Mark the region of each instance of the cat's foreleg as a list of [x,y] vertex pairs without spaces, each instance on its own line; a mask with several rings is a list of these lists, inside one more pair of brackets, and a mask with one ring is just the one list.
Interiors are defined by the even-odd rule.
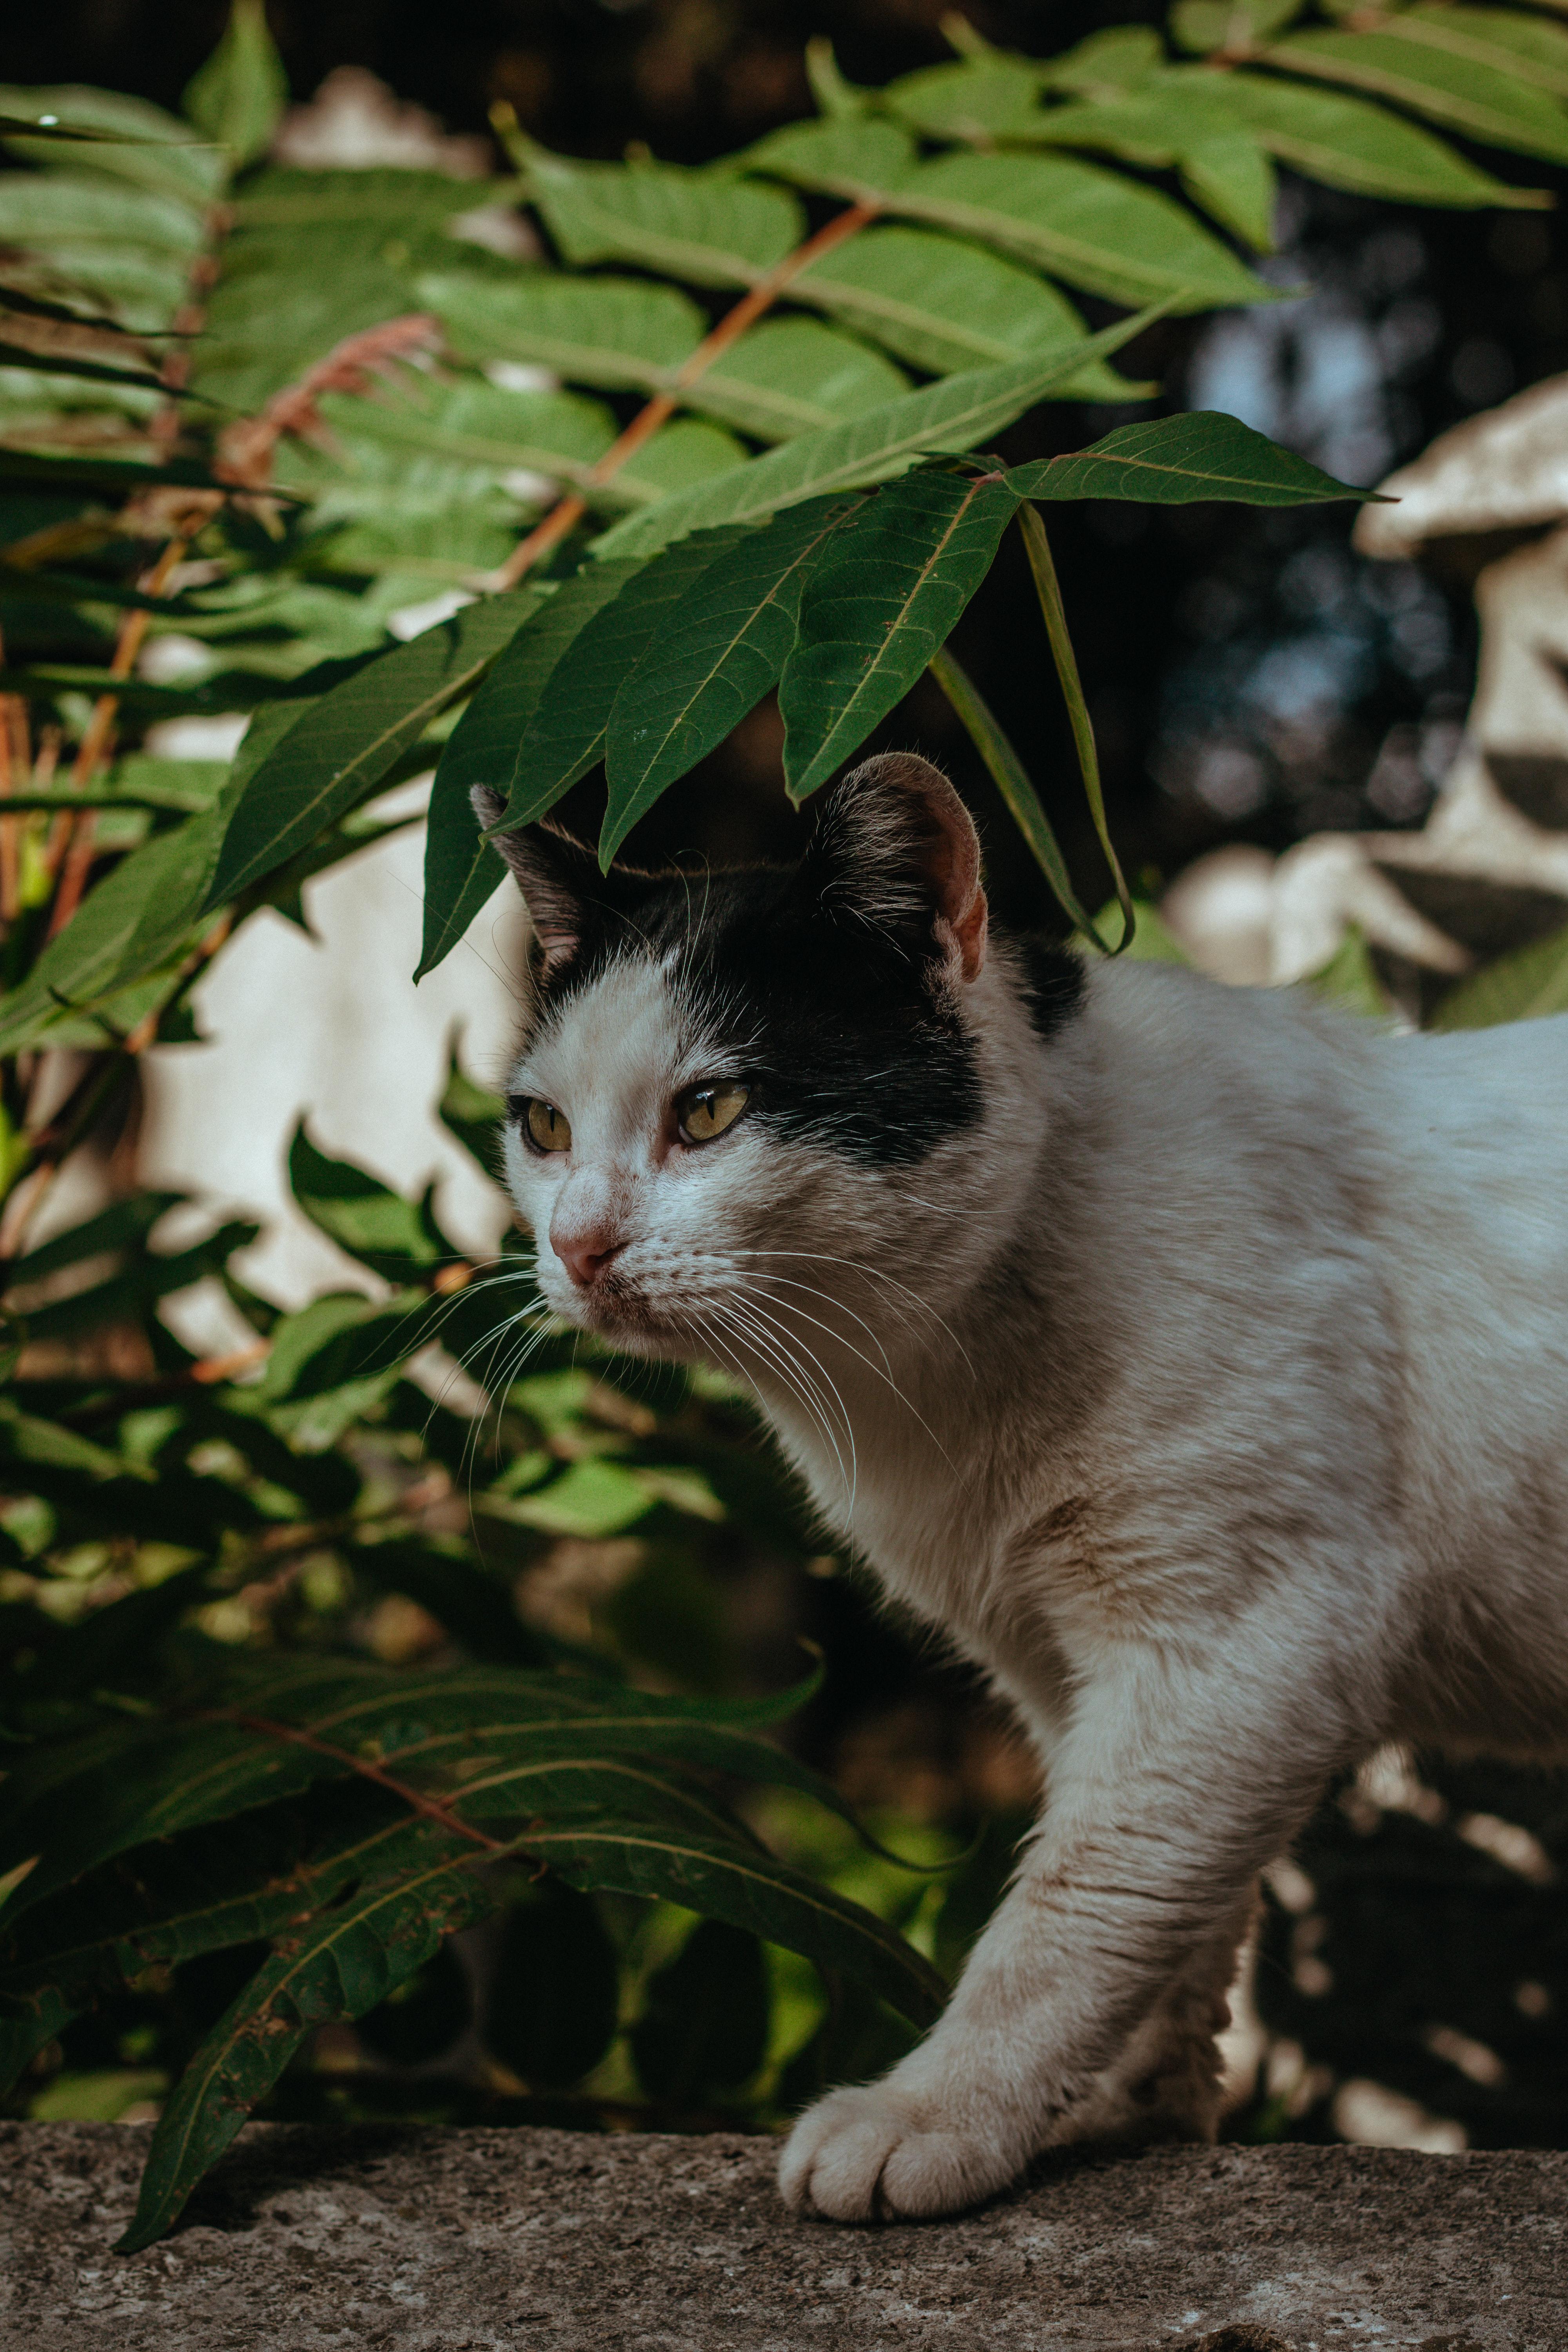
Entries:
[[1331,1769],[1353,1741],[1325,1696],[1335,1676],[1306,1672],[1282,1689],[1279,1629],[1258,1630],[1193,1664],[1156,1650],[1129,1650],[1080,1695],[1072,1726],[1053,1758],[1050,1806],[1013,1886],[976,1947],[950,2006],[925,2042],[879,2084],[831,2093],[796,2123],[781,2159],[781,2186],[791,2205],[844,2221],[951,2212],[1005,2186],[1041,2148],[1112,2127],[1144,2084],[1192,2107],[1191,2128],[1206,2129],[1196,2010],[1183,1986],[1213,2009],[1213,1982],[1242,1927],[1255,1874],[1294,1834]]

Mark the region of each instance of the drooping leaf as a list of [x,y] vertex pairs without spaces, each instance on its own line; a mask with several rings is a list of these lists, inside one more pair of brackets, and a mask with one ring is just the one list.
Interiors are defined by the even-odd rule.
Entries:
[[1013,468],[1005,478],[1011,491],[1031,500],[1110,498],[1149,503],[1184,503],[1211,499],[1278,506],[1363,499],[1370,494],[1344,484],[1231,416],[1217,412],[1200,411],[1121,426],[1088,449]]
[[805,237],[801,206],[781,190],[752,187],[713,172],[648,163],[623,164],[581,163],[532,148],[527,172],[529,193],[566,260],[578,267],[608,261],[629,261],[690,284],[721,286],[749,286],[784,258]]
[[709,569],[733,546],[740,533],[732,530],[696,533],[653,562],[636,568],[616,594],[591,616],[553,667],[516,749],[511,790],[502,824],[510,828],[546,813],[555,800],[604,755],[607,725],[619,689],[646,651],[679,616]]
[[185,88],[183,108],[192,121],[229,153],[237,168],[255,161],[269,145],[289,97],[288,79],[267,24],[264,0],[232,0],[228,23],[219,43]]
[[791,1866],[739,1844],[649,1827],[549,1823],[529,1840],[529,1849],[574,1885],[669,1900],[800,1953],[824,1969],[838,1968],[872,1986],[890,2005],[920,2025],[931,2022],[941,2008],[944,1988],[930,1964],[891,1927]]
[[540,592],[529,586],[477,603],[359,672],[321,698],[276,745],[224,811],[226,827],[205,904],[220,906],[303,847],[328,824],[365,798],[443,708],[476,685],[494,658],[537,607]]
[[690,532],[726,523],[756,521],[814,495],[879,482],[903,472],[917,452],[964,450],[1007,425],[1090,362],[1121,348],[1162,312],[1159,304],[1079,345],[957,374],[913,392],[846,425],[802,437],[691,493],[669,499],[647,514],[632,516],[595,542],[597,556],[647,554]]
[[[889,223],[872,226],[821,257],[791,284],[789,299],[815,303],[917,366],[934,373],[948,373],[1088,339],[1088,331],[1067,299],[1036,273],[969,242]],[[1104,365],[1091,362],[1056,389],[1052,396],[1104,400],[1138,396],[1138,390]]]
[[776,681],[794,639],[803,580],[828,538],[854,509],[854,498],[837,496],[792,508],[710,566],[670,628],[659,631],[618,690],[606,730],[608,801],[600,846],[602,858],[612,856],[632,825],[670,782],[683,774],[731,731]]
[[917,679],[984,578],[1017,500],[1006,479],[922,471],[889,487],[863,506],[825,545],[805,581],[796,640],[780,680],[780,706],[785,723],[784,771],[787,790],[797,802],[826,781]]
[[1033,783],[1009,739],[948,646],[935,651],[928,666],[980,754],[1006,806],[1047,877],[1058,902],[1085,937],[1102,948],[1103,941],[1074,890],[1065,857]]
[[334,1908],[283,1938],[189,2062],[153,2133],[133,2221],[116,2244],[126,2253],[154,2242],[174,2221],[195,2184],[237,2135],[256,2100],[269,2088],[309,2031],[317,2023],[364,2014],[430,1958],[446,1935],[491,1908],[494,1897],[470,1869],[450,1858],[450,1843],[420,1824],[432,1857],[406,1874],[365,1882]]
[[[1292,30],[1260,52],[1260,61],[1293,73],[1343,84],[1391,100],[1462,135],[1521,154],[1568,163],[1568,116],[1540,77],[1524,69],[1525,59],[1489,55],[1489,44],[1471,37],[1457,47],[1433,22],[1449,14],[1447,7],[1413,10],[1415,25],[1407,31],[1399,13],[1380,17],[1375,31]],[[1462,13],[1490,25],[1491,10]]]
[[433,786],[427,819],[423,944],[416,981],[441,962],[499,887],[504,875],[500,860],[481,829],[469,798],[476,783],[512,797],[527,788],[519,750],[553,671],[575,640],[641,567],[633,562],[588,565],[544,598],[499,660],[442,751]]
[[0,226],[8,242],[45,250],[68,241],[72,247],[139,247],[186,262],[201,242],[202,216],[184,201],[159,191],[127,187],[110,180],[59,173],[47,174],[8,173],[0,186]]

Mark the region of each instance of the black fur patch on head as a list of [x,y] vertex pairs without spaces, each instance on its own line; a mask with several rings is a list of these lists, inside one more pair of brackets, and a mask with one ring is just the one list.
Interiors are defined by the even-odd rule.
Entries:
[[[867,1166],[913,1165],[950,1137],[976,1128],[984,1115],[976,1049],[962,1013],[963,987],[941,943],[921,826],[901,793],[879,813],[864,790],[842,807],[839,788],[798,866],[651,876],[617,868],[603,876],[587,850],[538,826],[505,838],[504,850],[527,898],[565,944],[536,965],[535,1024],[549,1021],[622,958],[670,962],[672,987],[689,1029],[710,1039],[753,1091],[748,1117]],[[1042,1036],[1069,1018],[1084,985],[1077,958],[1046,949],[1049,965],[1030,961],[1030,1006]]]

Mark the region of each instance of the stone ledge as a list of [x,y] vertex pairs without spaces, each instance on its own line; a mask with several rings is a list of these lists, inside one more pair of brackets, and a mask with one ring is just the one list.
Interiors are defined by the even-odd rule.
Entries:
[[336,2135],[294,2126],[252,2126],[199,2191],[174,2238],[129,2259],[108,2252],[132,2207],[145,2127],[0,2124],[0,2336],[9,2352],[1563,2352],[1568,2343],[1568,2153],[1478,2153],[1451,2157],[1320,2147],[1172,2148],[1043,2165],[1026,2188],[953,2222],[850,2231],[788,2218],[772,2188],[773,2144],[750,2137],[588,2137],[551,2131],[360,2127]]

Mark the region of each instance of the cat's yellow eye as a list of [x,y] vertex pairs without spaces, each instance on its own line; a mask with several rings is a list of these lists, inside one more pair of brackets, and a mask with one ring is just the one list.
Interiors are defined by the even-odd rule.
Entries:
[[698,1085],[686,1090],[677,1100],[676,1108],[680,1135],[688,1144],[701,1144],[711,1140],[731,1127],[747,1106],[751,1089],[737,1081],[715,1081]]
[[565,1117],[554,1107],[540,1098],[530,1098],[527,1104],[525,1121],[528,1136],[535,1148],[543,1152],[562,1152],[570,1149],[572,1139],[571,1128]]

